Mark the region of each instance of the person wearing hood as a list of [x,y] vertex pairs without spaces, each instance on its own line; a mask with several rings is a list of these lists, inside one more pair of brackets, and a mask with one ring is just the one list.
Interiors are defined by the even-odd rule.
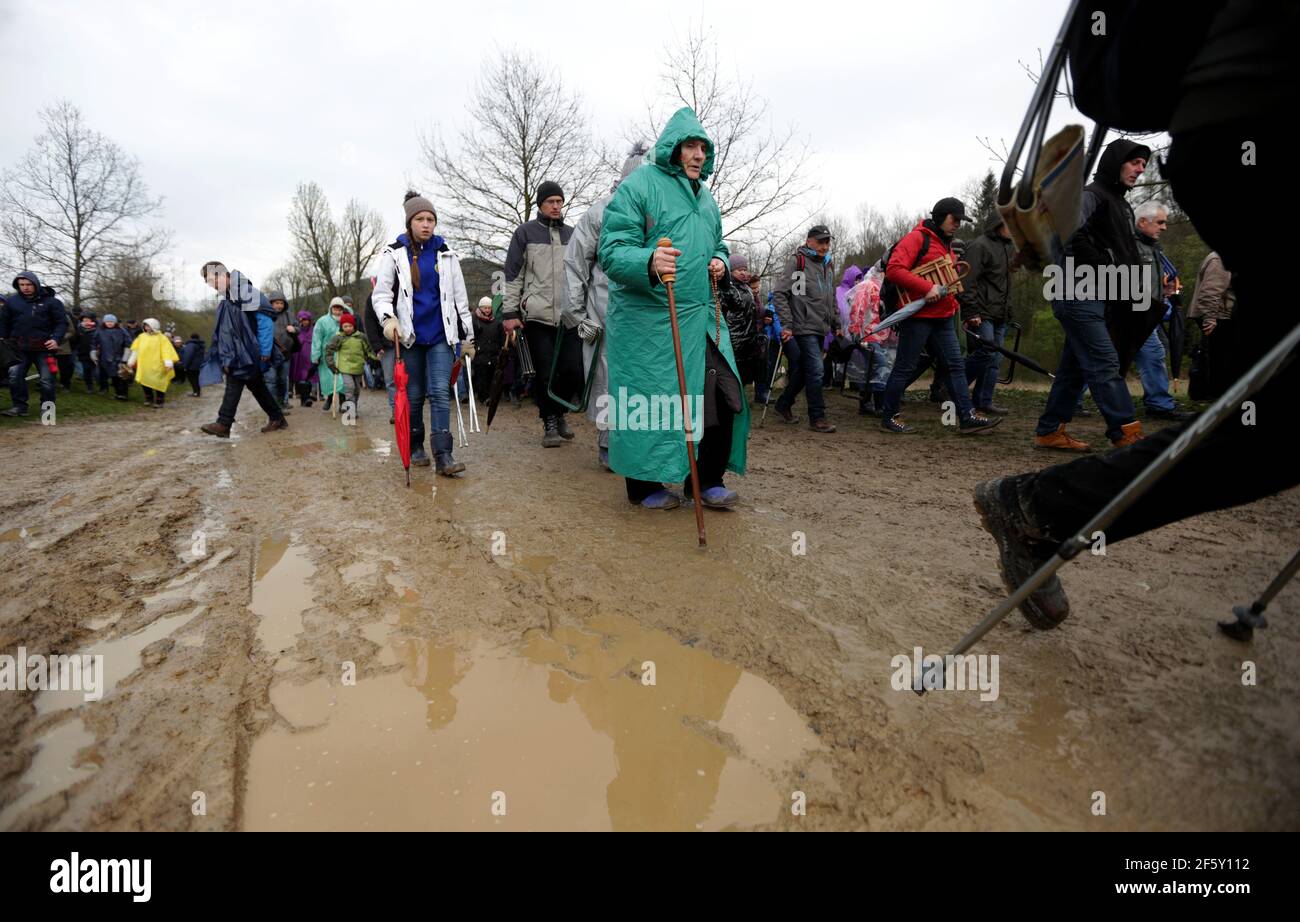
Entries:
[[190,338],[183,343],[179,352],[180,358],[179,366],[191,388],[190,397],[201,397],[200,373],[204,362],[205,346],[198,333],[191,333]]
[[273,353],[270,367],[266,371],[268,387],[283,409],[288,412],[290,392],[290,367],[293,354],[299,347],[293,316],[289,309],[289,302],[282,291],[274,290],[266,294],[272,309],[272,333]]
[[161,332],[161,325],[157,319],[149,318],[143,322],[142,332],[131,344],[127,365],[135,371],[135,380],[142,386],[146,406],[153,408],[163,408],[166,391],[175,375],[175,368],[179,358],[170,338]]
[[726,280],[716,286],[724,320],[729,331],[733,352],[743,389],[756,384],[764,376],[767,339],[761,329],[761,313],[758,307],[747,258],[741,254],[732,254],[728,261],[730,271]]
[[129,379],[123,378],[119,372],[126,357],[131,339],[114,314],[107,313],[95,335],[95,354],[98,367],[98,381],[100,394],[107,393],[111,381],[115,399],[124,401],[128,399]]
[[928,302],[918,313],[898,324],[898,343],[895,361],[885,388],[881,410],[881,429],[895,433],[909,433],[915,430],[897,417],[905,389],[915,378],[922,348],[935,360],[937,374],[945,374],[949,390],[957,407],[961,434],[984,434],[1001,422],[1001,418],[985,416],[974,408],[965,374],[965,365],[953,320],[959,309],[958,299],[952,294],[942,294],[938,285],[913,271],[919,266],[952,252],[952,241],[962,222],[967,220],[964,203],[954,198],[944,198],[936,203],[929,219],[920,222],[892,248],[885,270],[886,281],[896,287],[904,303],[923,298]]
[[[1128,365],[1162,315],[1148,304],[1139,311],[1127,284],[1124,291],[1092,291],[1087,298],[1054,298],[1051,306],[1065,333],[1065,342],[1045,409],[1037,422],[1035,443],[1040,448],[1080,452],[1090,451],[1088,444],[1069,436],[1064,427],[1071,422],[1086,385],[1106,423],[1106,434],[1114,446],[1124,447],[1144,437],[1125,378]],[[1062,278],[1073,281],[1081,270],[1094,272],[1099,289],[1122,273],[1126,279],[1141,267],[1134,216],[1125,197],[1145,171],[1152,151],[1147,146],[1122,137],[1111,142],[1101,154],[1094,181],[1084,188],[1078,228],[1064,245],[1058,259]]]
[[[1000,346],[1004,344],[1007,327],[1012,318],[1011,293],[1011,276],[1018,263],[1009,231],[1000,216],[995,215],[988,223],[983,232],[970,243],[963,258],[970,268],[963,282],[963,291],[958,295],[963,325],[983,341]],[[988,415],[1005,416],[1007,411],[992,403],[1002,357],[996,350],[988,348],[972,348],[968,353],[966,361],[966,376],[973,390],[973,401],[977,410]]]
[[72,344],[73,352],[81,369],[82,376],[89,394],[95,393],[97,374],[95,355],[95,346],[97,327],[97,316],[92,312],[85,312],[80,317],[69,338]]
[[[714,509],[734,506],[740,498],[722,482],[727,469],[743,475],[746,466],[749,413],[732,350],[730,337],[712,293],[710,281],[729,282],[728,249],[722,237],[720,210],[705,182],[713,172],[715,148],[692,109],[685,107],[673,114],[656,143],[652,165],[635,171],[624,180],[605,209],[598,257],[610,281],[606,322],[609,378],[610,468],[626,478],[627,499],[649,509],[670,509],[681,505],[681,497],[663,484],[683,481],[689,491],[689,463],[683,448],[696,453],[701,496],[692,498]],[[687,394],[680,391],[667,296],[662,277],[672,273]],[[685,423],[689,417],[694,441],[685,443]],[[670,238],[672,247],[658,247],[660,238]]]
[[646,162],[649,144],[638,140],[632,147],[610,192],[592,204],[575,226],[564,253],[565,284],[561,294],[561,316],[567,330],[576,329],[583,342],[584,375],[593,377],[586,416],[596,424],[598,463],[609,471],[609,430],[597,406],[603,399],[608,399],[608,352],[601,347],[600,338],[604,331],[609,295],[608,277],[600,264],[598,251],[605,210],[621,182]]
[[206,283],[220,295],[208,357],[200,378],[201,384],[216,384],[225,374],[226,386],[216,422],[202,426],[201,431],[220,438],[229,437],[244,390],[248,390],[268,417],[268,423],[260,430],[265,433],[287,429],[288,423],[266,385],[263,373],[272,345],[272,321],[265,298],[239,270],[229,270],[220,261],[210,261],[202,266],[201,273]]
[[311,357],[314,332],[312,314],[305,310],[300,310],[296,316],[296,331],[294,335],[299,345],[293,352],[290,362],[290,382],[300,401],[301,406],[308,407],[312,406],[317,374],[316,367],[313,363]]
[[[359,402],[366,363],[375,356],[364,333],[358,330],[355,317],[348,312],[339,318],[340,331],[327,345],[325,351],[326,363],[332,372],[350,385],[351,390],[346,396],[350,402],[354,418],[359,415]],[[340,399],[344,398],[344,393],[340,391]]]
[[331,372],[325,359],[324,349],[339,331],[339,320],[348,309],[342,297],[336,297],[331,300],[327,313],[315,323],[313,331],[310,359],[316,369],[321,394],[323,398],[323,410],[327,412],[331,409],[336,389],[341,393],[346,385]]
[[400,345],[400,356],[408,372],[407,394],[410,406],[411,464],[428,467],[424,405],[428,398],[431,445],[438,474],[451,477],[465,470],[465,465],[453,458],[453,440],[450,428],[450,376],[457,344],[472,362],[476,353],[468,297],[459,257],[437,233],[437,214],[430,200],[410,190],[404,199],[405,232],[381,251],[371,300],[386,341]]
[[32,271],[19,272],[12,282],[14,294],[4,299],[0,307],[0,339],[9,341],[19,360],[8,369],[12,406],[2,414],[11,417],[27,416],[29,396],[26,375],[31,365],[35,364],[39,374],[39,384],[42,406],[55,404],[57,393],[58,364],[55,355],[68,332],[69,318],[62,302],[51,288],[41,285],[39,277]]
[[784,268],[773,287],[774,301],[782,326],[782,337],[788,361],[789,375],[787,386],[774,406],[777,412],[788,424],[798,422],[792,408],[800,392],[806,393],[810,428],[815,432],[834,433],[836,427],[827,420],[823,389],[824,378],[823,349],[827,335],[837,328],[838,312],[835,295],[834,268],[830,256],[832,236],[826,225],[818,224],[808,230],[805,242],[786,260]]
[[506,257],[503,326],[506,333],[520,328],[526,338],[536,374],[532,384],[532,392],[544,430],[542,447],[557,447],[574,437],[565,417],[566,410],[549,396],[550,390],[572,402],[583,388],[582,367],[583,340],[578,336],[565,335],[561,343],[561,354],[556,362],[555,353],[563,292],[566,287],[564,257],[573,229],[563,221],[564,193],[557,183],[545,180],[536,191],[537,218],[518,226],[511,238]]

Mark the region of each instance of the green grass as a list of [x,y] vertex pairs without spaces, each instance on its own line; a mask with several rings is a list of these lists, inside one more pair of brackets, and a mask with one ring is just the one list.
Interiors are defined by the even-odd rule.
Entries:
[[[56,399],[56,421],[61,422],[90,419],[100,417],[125,416],[143,410],[143,398],[139,387],[134,385],[129,389],[129,401],[117,401],[109,394],[86,394],[83,381],[78,380],[73,382],[71,392],[59,388]],[[22,426],[40,426],[41,422],[39,389],[37,381],[28,381],[29,393],[28,415],[24,418],[10,418],[0,416],[0,429]],[[0,390],[0,411],[8,409],[12,404],[8,388],[3,386]]]

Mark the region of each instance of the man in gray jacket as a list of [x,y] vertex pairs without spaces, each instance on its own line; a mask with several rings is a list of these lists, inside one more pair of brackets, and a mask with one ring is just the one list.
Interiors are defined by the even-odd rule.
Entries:
[[[565,408],[550,398],[548,389],[569,399],[580,392],[582,385],[582,340],[573,334],[564,337],[558,364],[554,361],[564,279],[564,254],[573,231],[562,219],[564,196],[558,183],[546,181],[539,186],[536,197],[538,214],[535,219],[519,226],[511,238],[505,264],[505,287],[502,316],[505,333],[523,328],[536,373],[531,389],[544,425],[543,447],[557,447],[574,437],[565,420]],[[552,364],[556,364],[554,381],[551,374]]]
[[[968,245],[962,258],[971,268],[963,283],[963,291],[958,297],[961,307],[961,319],[965,328],[986,342],[1003,346],[1008,323],[1012,319],[1011,298],[1011,273],[1018,265],[1010,235],[1001,217],[995,215],[986,226],[984,232]],[[971,347],[966,362],[966,376],[973,389],[972,402],[976,410],[987,415],[1005,416],[1008,411],[992,403],[1002,355],[993,349]]]
[[592,365],[596,364],[586,415],[598,426],[598,461],[606,470],[610,470],[608,457],[609,439],[606,414],[601,412],[608,399],[608,366],[604,351],[599,347],[604,328],[608,297],[608,279],[598,260],[600,237],[605,209],[622,180],[643,164],[650,145],[637,140],[625,161],[620,176],[607,195],[593,203],[574,228],[564,255],[565,285],[562,294],[562,318],[567,330],[576,329],[583,342],[584,375],[592,375]]
[[801,391],[806,391],[810,428],[816,432],[833,433],[836,428],[827,420],[822,387],[824,373],[822,353],[823,341],[838,323],[834,270],[829,254],[832,238],[828,227],[818,224],[808,231],[805,244],[789,257],[773,288],[773,302],[782,327],[781,339],[789,362],[789,383],[776,404],[776,410],[787,423],[798,422],[792,411],[794,402]]

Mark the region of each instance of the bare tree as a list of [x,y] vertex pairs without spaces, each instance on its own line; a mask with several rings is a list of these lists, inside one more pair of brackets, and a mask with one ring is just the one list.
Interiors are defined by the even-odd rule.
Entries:
[[485,63],[466,105],[467,123],[458,131],[454,148],[436,131],[421,139],[423,162],[436,178],[436,186],[447,207],[439,216],[443,225],[452,228],[471,255],[500,263],[516,226],[534,217],[536,189],[546,179],[559,183],[566,193],[566,208],[577,215],[607,190],[611,180],[610,157],[603,146],[593,141],[581,94],[569,91],[555,73],[530,54],[510,50]]
[[298,185],[292,202],[288,224],[294,250],[293,261],[310,268],[315,275],[319,285],[327,290],[331,297],[338,295],[340,287],[347,282],[343,276],[341,234],[332,217],[328,200],[320,186],[313,182]]
[[4,172],[0,196],[0,206],[7,215],[0,228],[6,246],[23,262],[41,266],[54,286],[65,292],[72,306],[79,306],[96,274],[106,270],[114,260],[130,257],[148,263],[169,245],[167,232],[141,225],[159,210],[162,199],[151,197],[141,175],[140,164],[114,142],[86,125],[79,109],[64,100],[39,113],[44,129],[31,150],[11,169]]
[[148,261],[136,256],[127,255],[115,257],[103,263],[89,287],[89,298],[105,312],[112,312],[126,319],[143,319],[153,314],[158,302],[153,294],[158,275]]
[[339,223],[340,269],[346,285],[353,285],[362,279],[371,263],[379,254],[386,242],[386,226],[382,216],[375,208],[367,208],[354,199],[348,202]]
[[788,211],[807,206],[806,199],[817,191],[808,177],[811,153],[807,143],[798,139],[794,127],[778,130],[770,122],[768,100],[755,91],[751,82],[724,76],[719,62],[716,33],[698,24],[683,38],[668,46],[662,63],[660,96],[647,106],[646,120],[637,133],[657,138],[672,111],[684,105],[692,108],[714,145],[714,170],[708,184],[722,214],[724,236],[731,239],[752,228],[762,228],[766,236],[769,225],[789,220]]

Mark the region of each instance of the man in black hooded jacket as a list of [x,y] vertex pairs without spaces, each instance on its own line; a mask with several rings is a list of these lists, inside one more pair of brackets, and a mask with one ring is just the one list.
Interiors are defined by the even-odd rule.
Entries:
[[68,315],[61,300],[56,297],[53,289],[42,285],[36,273],[25,271],[13,279],[14,293],[0,303],[0,339],[8,340],[20,360],[7,370],[12,404],[2,415],[12,417],[27,416],[29,393],[26,376],[31,364],[37,365],[42,406],[56,401],[58,366],[54,355],[68,332]]
[[[1104,124],[1131,131],[1169,130],[1173,143],[1161,173],[1170,181],[1173,196],[1233,274],[1239,347],[1232,356],[1232,378],[1239,378],[1300,322],[1293,300],[1280,295],[1276,251],[1259,232],[1258,207],[1291,182],[1287,172],[1294,146],[1281,113],[1300,90],[1300,71],[1293,66],[1292,38],[1300,28],[1300,5],[1259,0],[1229,0],[1191,5],[1171,20],[1167,5],[1149,0],[1096,0],[1081,7],[1068,38],[1076,101],[1084,113]],[[1107,546],[1199,513],[1245,504],[1300,484],[1300,467],[1294,455],[1300,361],[1293,352],[1289,362],[1233,416],[1185,456],[1105,531]],[[1192,422],[1166,428],[1127,447],[1026,474],[988,481],[975,488],[976,507],[999,546],[1002,577],[1010,590],[1019,585],[1192,426]],[[1056,626],[1069,615],[1069,600],[1055,577],[1020,606],[1030,623],[1042,629]],[[1169,65],[1151,77],[1149,35],[1162,33]],[[1090,28],[1099,12],[1107,18],[1104,36]]]

